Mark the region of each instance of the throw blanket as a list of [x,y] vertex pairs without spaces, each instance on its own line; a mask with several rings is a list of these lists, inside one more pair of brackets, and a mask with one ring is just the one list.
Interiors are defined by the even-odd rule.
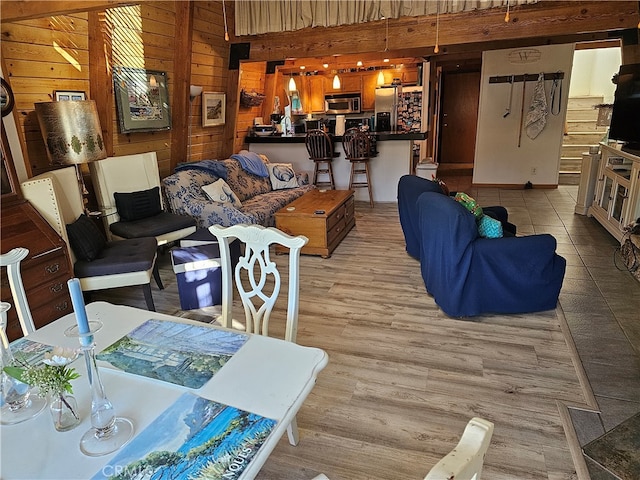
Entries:
[[269,175],[268,170],[264,162],[261,157],[257,154],[253,152],[245,151],[241,151],[240,153],[231,155],[230,159],[231,158],[237,160],[245,171],[260,177],[268,177]]
[[200,170],[216,176],[225,180],[227,180],[227,173],[226,166],[222,163],[216,160],[201,160],[203,161],[196,162],[180,163],[175,167],[174,172],[185,170]]

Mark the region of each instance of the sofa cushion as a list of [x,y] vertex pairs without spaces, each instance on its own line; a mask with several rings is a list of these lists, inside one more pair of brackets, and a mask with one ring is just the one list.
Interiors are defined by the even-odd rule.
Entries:
[[236,208],[241,208],[242,204],[235,193],[231,189],[227,183],[222,179],[220,179],[208,185],[202,186],[202,189],[213,202],[228,203],[232,205]]
[[160,199],[160,190],[157,186],[147,190],[125,193],[115,192],[114,197],[117,211],[122,221],[133,221],[153,216],[158,214],[162,211]]
[[298,187],[298,182],[291,163],[271,163],[267,165],[270,179],[273,190],[294,188]]
[[139,238],[108,242],[95,259],[91,262],[79,260],[74,265],[74,272],[77,277],[84,278],[88,277],[121,274],[148,270],[152,268],[157,254],[157,243],[154,237]]
[[93,221],[84,214],[81,214],[75,222],[66,226],[67,233],[71,248],[78,259],[88,261],[93,261],[99,254],[106,244],[106,238]]
[[255,196],[272,191],[271,183],[269,177],[261,177],[249,173],[243,170],[239,162],[233,159],[228,159],[223,161],[227,168],[227,183],[231,189],[238,197],[243,204],[245,200]]
[[195,226],[196,222],[191,216],[171,213],[167,212],[162,212],[156,215],[138,220],[126,222],[124,221],[115,222],[110,225],[110,231],[115,235],[122,238],[154,237],[189,228]]

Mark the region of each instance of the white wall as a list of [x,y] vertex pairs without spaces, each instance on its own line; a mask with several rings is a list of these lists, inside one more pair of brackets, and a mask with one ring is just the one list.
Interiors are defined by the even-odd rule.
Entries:
[[[562,141],[573,58],[574,44],[529,47],[541,53],[538,60],[521,63],[518,49],[484,51],[483,60],[473,184],[508,185],[524,185],[528,180],[534,185],[557,185]],[[520,148],[518,145],[518,135],[522,122],[521,114],[523,83],[519,82],[514,85],[510,116],[503,118],[509,97],[510,83],[489,84],[489,77],[497,76],[559,72],[564,72],[560,115],[548,113],[545,129],[532,141],[522,129]],[[524,113],[525,117],[532,98],[535,82],[526,82]],[[549,106],[552,81],[545,81],[545,90]]]
[[572,74],[572,80],[569,92],[569,97],[590,96],[603,96],[603,103],[612,103],[614,98],[615,88],[615,84],[611,80],[614,74],[618,72],[622,61],[620,47],[575,51],[574,56]]

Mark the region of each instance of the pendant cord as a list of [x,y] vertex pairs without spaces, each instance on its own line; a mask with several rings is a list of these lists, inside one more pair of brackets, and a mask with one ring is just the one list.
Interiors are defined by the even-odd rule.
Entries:
[[434,53],[438,54],[439,50],[439,6],[440,2],[439,1],[435,4],[437,5],[436,20],[436,37],[434,49]]
[[226,9],[225,2],[226,1],[222,0],[223,14],[224,21],[225,37],[224,37],[227,42],[229,41],[228,27],[227,24]]
[[510,7],[509,0],[507,0],[507,7],[506,14],[504,20],[507,24],[509,22],[510,18]]

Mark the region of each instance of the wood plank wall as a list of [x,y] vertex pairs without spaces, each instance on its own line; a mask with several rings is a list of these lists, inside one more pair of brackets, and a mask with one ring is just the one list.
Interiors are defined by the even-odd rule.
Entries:
[[[238,106],[234,143],[234,153],[249,146],[243,142],[253,124],[254,118],[262,116],[264,123],[269,123],[271,118],[263,116],[264,102],[263,105],[250,107]],[[266,66],[266,62],[253,62],[251,63],[241,63],[239,84],[240,88],[248,92],[254,91],[265,94]]]
[[89,95],[89,62],[87,32],[87,13],[80,13],[2,24],[2,48],[3,70],[14,93],[16,103],[14,116],[23,145],[23,151],[28,172],[33,176],[50,169],[49,162],[35,112],[34,103],[51,101],[55,90],[68,90],[83,91]]
[[[113,138],[107,148],[110,155],[125,155],[150,151],[157,151],[161,178],[171,173],[176,163],[186,160],[188,141],[178,158],[172,158],[171,142],[175,135],[188,135],[188,131],[175,131],[119,133],[112,79],[112,67],[120,65],[167,72],[170,108],[181,102],[187,104],[177,110],[188,111],[193,138],[192,160],[225,157],[224,127],[201,127],[201,97],[196,98],[190,108],[188,95],[183,99],[174,98],[175,81],[188,58],[181,58],[175,48],[175,39],[178,32],[175,19],[177,2],[169,0],[149,2],[110,9],[98,13],[100,33],[92,32],[92,36],[99,45],[92,50],[89,44],[88,13],[82,13],[3,23],[1,50],[4,74],[8,79],[16,100],[15,114],[29,177],[51,169],[38,125],[33,103],[53,100],[53,90],[83,90],[89,99],[94,98],[107,104],[98,104],[106,139]],[[204,91],[227,91],[229,43],[224,41],[224,24],[221,1],[195,2],[190,84],[203,86]],[[92,85],[107,85],[110,90],[108,94],[90,91]],[[227,23],[233,29],[233,6],[227,2]],[[105,52],[105,59],[90,58],[90,51]],[[235,123],[235,111],[226,114],[227,126]],[[112,41],[116,37],[120,39],[115,45]],[[115,28],[119,35],[112,36]],[[94,82],[96,76],[103,81]]]

